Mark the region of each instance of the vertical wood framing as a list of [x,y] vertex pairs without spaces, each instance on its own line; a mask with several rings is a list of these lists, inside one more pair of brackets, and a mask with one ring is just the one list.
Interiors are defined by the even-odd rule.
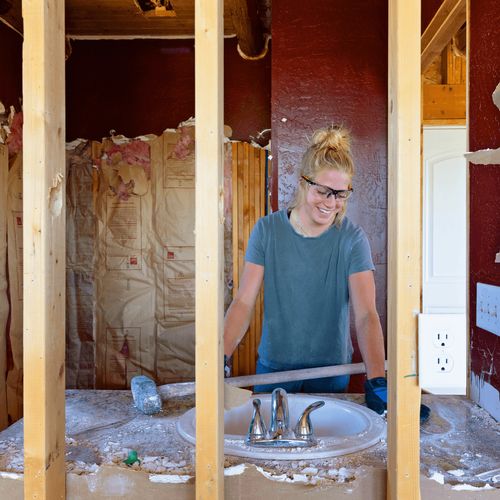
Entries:
[[0,202],[0,286],[0,431],[8,426],[7,403],[6,377],[7,369],[7,354],[6,350],[7,342],[7,333],[6,329],[8,320],[9,310],[8,294],[7,293],[8,287],[6,271],[7,269],[7,214],[6,203],[8,191],[7,189],[9,165],[8,158],[8,148],[5,144],[0,144],[0,194],[2,202]]
[[51,500],[65,498],[65,189],[64,185],[65,163],[65,61],[64,2],[57,0],[23,0],[24,35],[23,54],[23,97],[24,119],[23,141],[24,287],[24,469],[24,497]]
[[420,391],[417,374],[417,314],[420,309],[421,245],[420,216],[420,49],[420,20],[420,0],[389,0],[389,140],[388,259],[388,353],[389,375],[388,428],[388,499],[420,499],[419,442],[419,419]]
[[[248,243],[249,236],[255,224],[259,218],[265,215],[265,175],[266,151],[240,141],[232,144],[233,228],[233,296],[236,295],[239,285],[239,280],[244,264],[244,257]],[[257,349],[261,338],[263,301],[262,290],[258,295],[249,328],[233,355],[233,376],[254,374],[256,369]]]
[[224,494],[223,473],[223,350],[222,346],[223,330],[223,275],[224,269],[223,246],[223,0],[195,0],[195,100],[196,132],[196,220],[195,224],[196,266],[196,487],[196,499],[222,499]]

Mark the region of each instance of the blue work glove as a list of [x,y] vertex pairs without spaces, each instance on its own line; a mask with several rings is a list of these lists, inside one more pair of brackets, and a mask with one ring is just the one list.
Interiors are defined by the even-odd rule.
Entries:
[[[387,410],[387,381],[385,377],[378,377],[367,380],[364,385],[365,391],[365,400],[368,407],[377,413],[380,414]],[[429,419],[431,410],[427,406],[422,404],[420,407],[420,423],[423,424]]]

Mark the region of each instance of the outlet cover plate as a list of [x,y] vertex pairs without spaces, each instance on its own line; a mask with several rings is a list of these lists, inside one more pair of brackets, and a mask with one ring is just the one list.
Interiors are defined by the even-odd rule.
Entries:
[[500,336],[500,286],[489,285],[477,282],[476,309],[476,326],[495,334],[495,335]]
[[422,389],[432,394],[453,395],[466,395],[467,367],[466,356],[466,319],[464,314],[419,314],[419,382]]

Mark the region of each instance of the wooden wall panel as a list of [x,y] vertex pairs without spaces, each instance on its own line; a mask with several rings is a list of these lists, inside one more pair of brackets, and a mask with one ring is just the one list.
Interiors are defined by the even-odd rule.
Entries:
[[[244,264],[244,257],[251,231],[259,218],[265,215],[265,184],[266,150],[254,147],[247,143],[233,143],[232,149],[233,167],[232,171],[233,185],[233,279],[233,296],[235,295],[239,285],[239,280]],[[233,376],[254,374],[257,356],[257,349],[260,341],[263,313],[263,294],[262,289],[258,296],[253,316],[248,330],[240,344],[233,355]]]

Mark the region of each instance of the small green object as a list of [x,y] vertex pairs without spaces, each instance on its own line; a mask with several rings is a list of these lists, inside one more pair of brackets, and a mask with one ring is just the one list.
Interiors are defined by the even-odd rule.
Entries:
[[141,461],[138,458],[137,451],[133,450],[129,452],[127,459],[124,460],[124,463],[129,466],[135,464],[133,463],[138,462],[140,465]]

